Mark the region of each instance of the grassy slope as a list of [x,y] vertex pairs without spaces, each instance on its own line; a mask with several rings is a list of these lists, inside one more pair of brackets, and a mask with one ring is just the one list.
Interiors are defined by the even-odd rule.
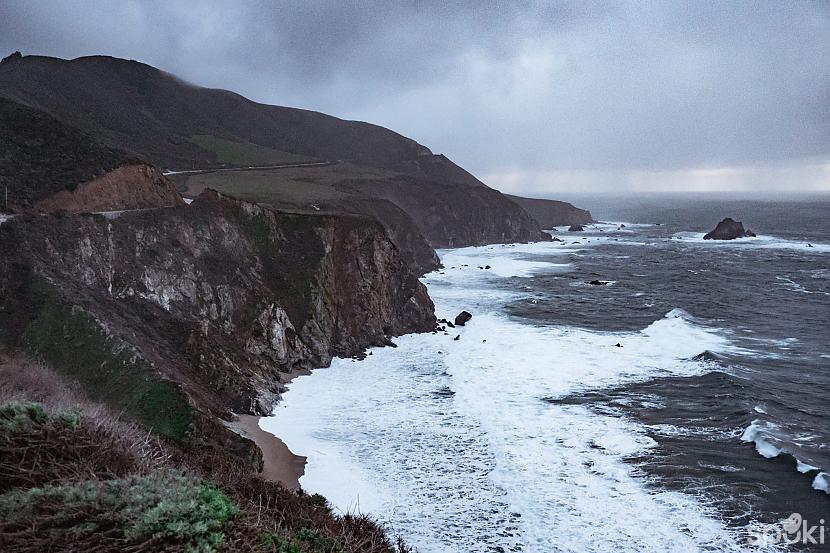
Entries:
[[392,172],[348,163],[338,163],[333,165],[314,167],[293,167],[265,170],[256,170],[233,172],[220,172],[172,175],[173,179],[181,193],[191,196],[197,196],[204,188],[209,188],[251,201],[266,203],[274,203],[285,202],[308,207],[313,203],[329,200],[335,201],[347,198],[350,194],[336,190],[332,185],[344,179],[361,177],[381,180],[396,175]]
[[193,86],[155,68],[138,62],[102,56],[94,56],[68,60],[38,56],[11,58],[0,65],[0,95],[43,109],[63,120],[93,134],[109,145],[141,156],[159,167],[183,169],[221,164],[214,146],[206,148],[193,141],[194,136],[207,135],[225,141],[255,145],[272,150],[333,161],[344,160],[406,173],[447,183],[461,183],[482,186],[478,180],[443,156],[433,156],[427,148],[388,129],[363,122],[349,121],[312,111],[256,103],[232,92]]
[[227,140],[213,135],[194,135],[190,140],[200,147],[214,153],[218,163],[239,166],[248,166],[298,163],[320,161],[317,158],[293,154],[261,146],[244,141]]

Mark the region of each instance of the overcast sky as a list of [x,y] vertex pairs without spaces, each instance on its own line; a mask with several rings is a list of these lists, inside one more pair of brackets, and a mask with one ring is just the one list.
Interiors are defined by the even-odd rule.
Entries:
[[378,2],[132,1],[0,0],[0,50],[69,58],[101,53],[144,61],[200,85],[230,89],[261,102],[306,108],[386,126],[445,154],[497,189],[550,196],[557,192],[620,190],[830,190],[830,1],[681,2],[482,2]]

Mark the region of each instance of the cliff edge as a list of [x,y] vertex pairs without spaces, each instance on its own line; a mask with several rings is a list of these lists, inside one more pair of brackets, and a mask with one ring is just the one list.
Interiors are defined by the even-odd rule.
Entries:
[[106,403],[159,434],[178,441],[237,454],[254,464],[261,461],[252,443],[226,430],[224,423],[235,413],[268,415],[280,391],[280,374],[294,369],[327,366],[333,357],[359,355],[366,347],[388,344],[390,336],[435,329],[432,300],[378,222],[361,217],[283,213],[207,190],[188,206],[125,213],[114,219],[96,215],[26,215],[0,225],[0,342],[44,360],[65,376],[80,383],[93,400]]

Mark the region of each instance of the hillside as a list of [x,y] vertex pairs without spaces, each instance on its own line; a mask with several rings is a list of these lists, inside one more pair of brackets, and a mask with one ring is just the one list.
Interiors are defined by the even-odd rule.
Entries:
[[[174,205],[183,202],[168,181],[157,171],[135,157],[103,145],[87,134],[58,120],[43,112],[0,97],[0,191],[3,195],[1,209],[16,211],[28,209],[82,211],[129,209]],[[9,204],[5,206],[6,192]]]
[[336,514],[321,496],[296,493],[247,471],[225,455],[183,451],[174,444],[156,439],[140,426],[125,420],[118,411],[93,400],[76,385],[48,367],[22,355],[0,351],[0,550],[19,553],[114,551],[185,553],[250,552],[269,553],[328,553],[332,552],[377,553],[407,553],[412,550],[399,541],[393,544],[380,525],[366,516]]
[[108,145],[143,157],[156,166],[174,169],[229,165],[247,165],[254,160],[264,164],[302,159],[344,160],[446,182],[482,185],[474,177],[441,155],[433,155],[428,148],[383,127],[362,122],[344,120],[317,112],[255,103],[233,92],[194,86],[146,64],[103,56],[84,57],[70,60],[36,56],[6,58],[0,66],[0,95],[37,107],[99,138]]
[[[181,170],[256,165],[275,165],[318,162],[347,163],[355,169],[347,178],[373,181],[360,186],[360,195],[389,200],[406,212],[433,247],[479,245],[487,243],[542,240],[547,238],[534,219],[500,193],[489,188],[443,155],[436,155],[423,145],[382,127],[363,122],[347,121],[312,111],[256,103],[232,92],[194,86],[146,64],[103,56],[96,56],[67,60],[38,56],[11,56],[0,64],[0,95],[39,109],[92,135],[109,147],[120,149],[162,168]],[[377,170],[386,171],[393,180],[373,178]],[[435,197],[437,187],[458,188]],[[341,207],[343,212],[351,212],[353,204]],[[282,198],[271,198],[277,204]]]

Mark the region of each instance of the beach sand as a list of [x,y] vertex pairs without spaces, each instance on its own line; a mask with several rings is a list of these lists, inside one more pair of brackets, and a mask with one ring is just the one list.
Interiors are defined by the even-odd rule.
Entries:
[[306,457],[293,454],[280,439],[270,433],[263,430],[259,427],[259,421],[261,417],[250,415],[237,415],[237,419],[234,424],[239,433],[253,440],[262,451],[264,464],[261,476],[266,479],[282,483],[286,487],[293,490],[299,489],[299,478],[303,475],[306,462]]
[[[263,469],[260,475],[265,479],[281,483],[289,489],[296,490],[300,488],[299,479],[304,473],[306,457],[297,455],[290,451],[286,444],[276,436],[260,428],[259,421],[262,417],[251,415],[237,415],[235,421],[229,425],[232,430],[254,441],[263,453]],[[281,375],[281,384],[284,386],[300,375],[309,374],[309,370],[299,369]]]

